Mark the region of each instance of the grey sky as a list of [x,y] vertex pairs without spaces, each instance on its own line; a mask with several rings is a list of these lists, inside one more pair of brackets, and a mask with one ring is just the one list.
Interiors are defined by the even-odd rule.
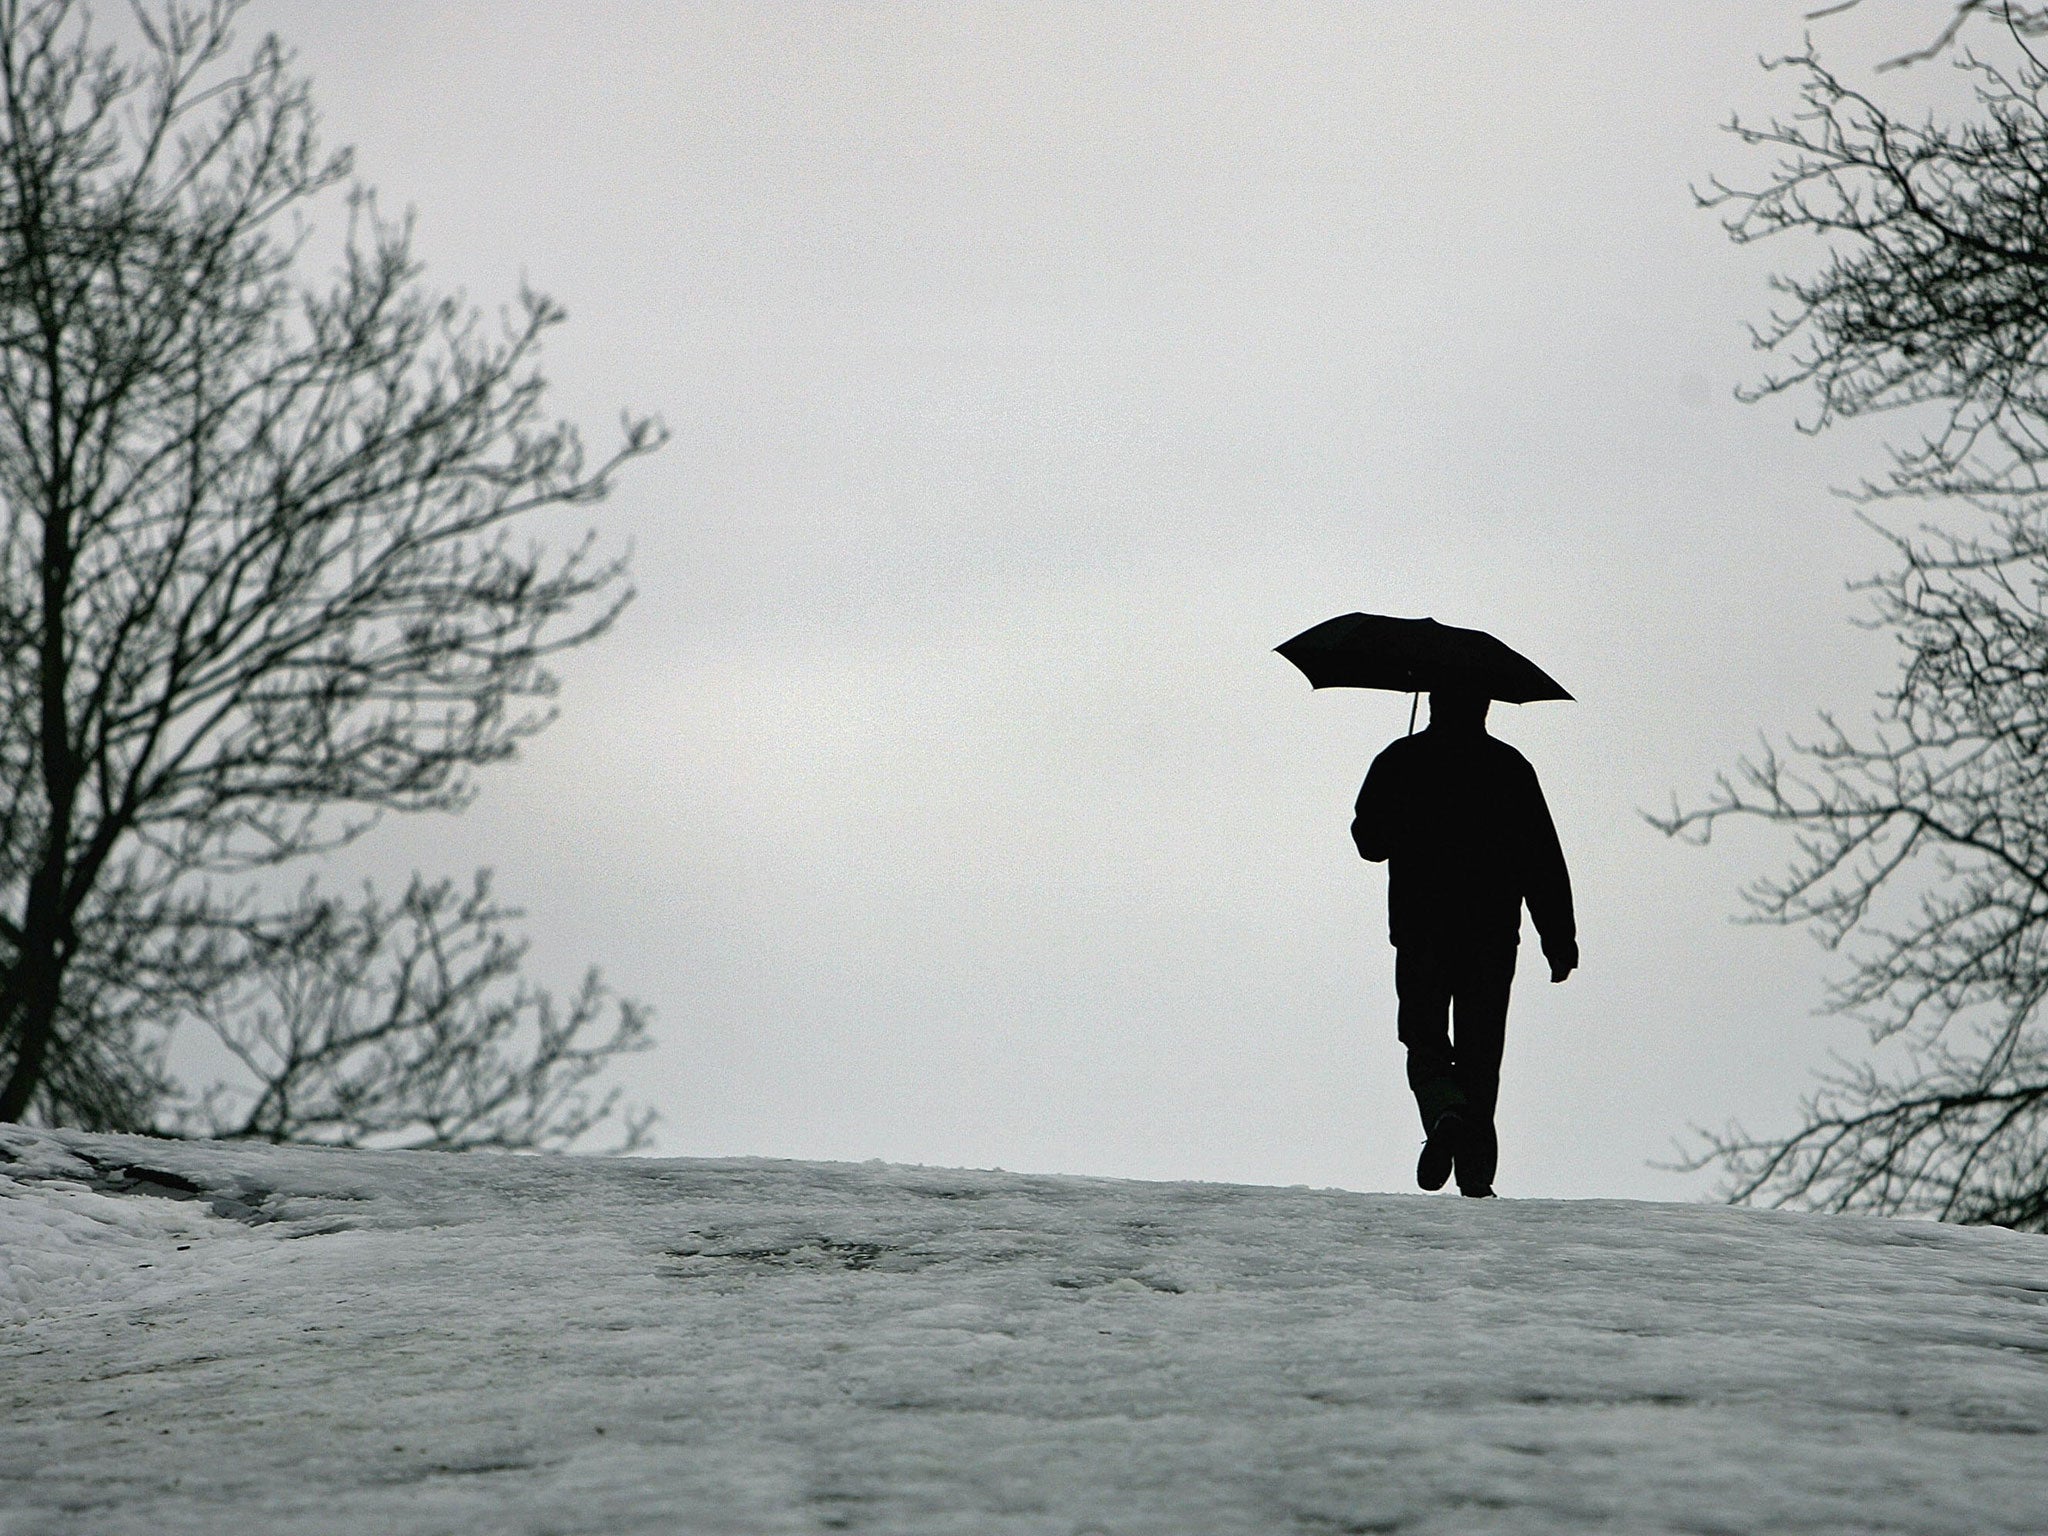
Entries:
[[[1888,661],[1843,588],[1883,554],[1826,489],[1876,465],[1873,434],[1800,437],[1789,405],[1737,406],[1767,270],[1796,253],[1734,251],[1686,187],[1749,163],[1716,123],[1790,98],[1754,61],[1798,44],[1805,5],[901,4],[267,2],[250,14],[297,45],[332,131],[391,206],[415,205],[430,280],[496,304],[526,276],[571,311],[549,354],[557,405],[600,439],[622,405],[661,413],[676,436],[595,518],[612,543],[633,542],[639,599],[611,637],[566,663],[561,720],[458,821],[392,824],[356,860],[383,873],[489,864],[529,916],[538,973],[565,984],[589,961],[658,1009],[662,1046],[629,1074],[664,1117],[660,1149],[1406,1188],[1418,1134],[1400,1075],[1381,872],[1356,860],[1345,827],[1369,758],[1407,723],[1405,696],[1311,691],[1270,647],[1318,619],[1360,607],[1489,628],[1539,661],[1581,702],[1496,708],[1492,725],[1538,766],[1575,872],[1585,964],[1564,988],[1525,965],[1511,1021],[1502,1112],[1504,1194],[1678,1197],[1700,1186],[1647,1168],[1692,1121],[1780,1124],[1827,1050],[1860,1045],[1856,1025],[1810,1018],[1827,961],[1806,936],[1730,926],[1738,884],[1779,862],[1769,838],[1672,846],[1637,814],[1700,790],[1753,739],[1832,706],[1854,718]],[[1927,8],[1893,4],[1816,30],[1831,52],[1916,41]],[[542,525],[564,541],[592,520],[581,512]]]

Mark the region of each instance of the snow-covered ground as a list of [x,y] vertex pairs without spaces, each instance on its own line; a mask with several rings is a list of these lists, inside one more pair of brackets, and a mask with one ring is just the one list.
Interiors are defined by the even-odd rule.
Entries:
[[882,1165],[500,1158],[183,1144],[0,1130],[0,1533],[597,1533],[942,1532],[971,1536],[1397,1532],[2046,1532],[2048,1519],[2048,1240],[1994,1231],[1656,1204],[1516,1201],[1137,1182]]

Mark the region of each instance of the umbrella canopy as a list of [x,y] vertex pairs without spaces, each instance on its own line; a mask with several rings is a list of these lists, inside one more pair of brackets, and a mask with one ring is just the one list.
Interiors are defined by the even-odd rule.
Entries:
[[1300,669],[1315,687],[1357,687],[1414,692],[1455,689],[1515,703],[1549,699],[1569,700],[1573,697],[1534,663],[1488,633],[1439,624],[1431,618],[1409,619],[1353,612],[1323,622],[1275,648]]

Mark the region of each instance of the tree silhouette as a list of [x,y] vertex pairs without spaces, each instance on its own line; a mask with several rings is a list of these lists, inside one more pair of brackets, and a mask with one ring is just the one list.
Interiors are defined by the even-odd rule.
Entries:
[[[1812,389],[1819,430],[1835,420],[1898,410],[1915,427],[1882,478],[1861,487],[1866,519],[1892,542],[1895,565],[1868,582],[1872,626],[1897,642],[1900,668],[1868,728],[1852,732],[1825,718],[1819,736],[1745,761],[1702,806],[1657,819],[1665,831],[1705,837],[1728,816],[1759,818],[1789,828],[1797,851],[1788,871],[1748,892],[1760,920],[1808,925],[1849,960],[1828,1001],[1902,1047],[1899,1067],[1846,1062],[1804,1102],[1802,1124],[1788,1136],[1714,1135],[1697,1163],[1725,1166],[1733,1199],[1900,1212],[2048,1230],[2048,852],[2048,196],[2048,72],[2026,51],[2010,71],[1969,58],[1981,113],[1964,123],[1901,123],[1806,55],[1783,63],[1803,78],[1803,110],[1789,121],[1735,131],[1779,156],[1769,181],[1751,190],[1716,184],[1704,200],[1725,210],[1738,242],[1806,232],[1827,242],[1816,270],[1775,283],[1788,302],[1757,339],[1789,363],[1759,393]],[[1879,526],[1875,511],[1900,500],[1939,506],[1944,524],[1900,532]]]
[[[592,460],[571,427],[544,419],[537,349],[562,312],[531,291],[495,321],[422,288],[407,221],[388,219],[351,176],[349,155],[322,148],[309,90],[274,37],[236,63],[231,32],[241,0],[137,6],[134,56],[100,43],[77,0],[0,0],[0,773],[0,1121],[33,1116],[103,1128],[152,1128],[177,1087],[164,1067],[167,1037],[259,987],[267,968],[309,965],[317,935],[390,928],[386,950],[452,940],[501,918],[443,899],[343,909],[315,893],[275,911],[262,901],[269,871],[353,839],[383,813],[458,809],[472,792],[472,769],[505,759],[547,720],[548,656],[601,634],[628,597],[622,559],[596,557],[589,539],[556,558],[513,536],[523,513],[599,500],[620,464],[659,446],[659,425],[628,417],[617,449]],[[597,1055],[644,1039],[639,1010],[627,1009],[603,1038],[601,1011],[576,1005],[571,1040],[544,1033],[534,1063],[581,1082]],[[309,281],[320,208],[340,215],[327,274]],[[378,1136],[451,1144],[423,1122],[377,1123]],[[250,1122],[267,1135],[313,1130],[288,1113]],[[376,1097],[374,1073],[349,1092]]]

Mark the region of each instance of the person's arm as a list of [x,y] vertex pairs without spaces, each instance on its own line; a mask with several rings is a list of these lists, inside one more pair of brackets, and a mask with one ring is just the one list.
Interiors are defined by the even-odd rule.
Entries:
[[1579,958],[1571,885],[1558,834],[1533,770],[1528,771],[1527,841],[1524,896],[1554,982],[1561,982],[1578,966]]
[[1384,754],[1372,764],[1357,799],[1351,833],[1361,858],[1373,862],[1384,862],[1391,854],[1392,832],[1389,805],[1390,774]]

